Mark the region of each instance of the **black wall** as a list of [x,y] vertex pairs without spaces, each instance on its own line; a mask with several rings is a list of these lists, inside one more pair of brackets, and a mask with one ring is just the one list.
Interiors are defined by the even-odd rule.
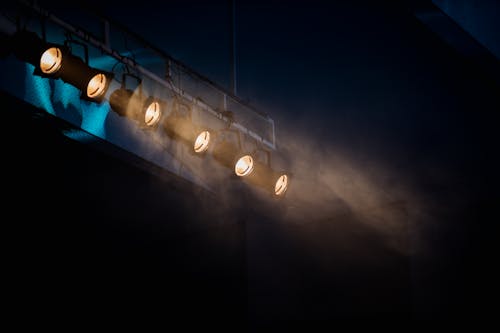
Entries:
[[144,314],[192,324],[207,318],[218,322],[223,315],[243,323],[246,319],[246,294],[244,224],[236,218],[223,217],[222,213],[227,209],[211,195],[170,174],[154,175],[139,165],[147,165],[115,147],[107,146],[103,142],[85,145],[67,138],[60,130],[72,128],[68,124],[2,93],[2,110],[7,123],[23,124],[2,131],[4,192],[2,227],[6,258],[3,269],[8,295],[9,308],[26,323],[53,315],[78,319],[75,323],[88,320],[99,314],[109,318],[116,314],[131,318]]

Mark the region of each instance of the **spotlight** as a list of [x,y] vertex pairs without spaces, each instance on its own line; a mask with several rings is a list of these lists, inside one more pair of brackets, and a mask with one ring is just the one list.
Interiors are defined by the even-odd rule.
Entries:
[[[219,140],[214,144],[213,155],[214,159],[227,168],[233,169],[236,175],[240,177],[245,177],[251,174],[254,168],[254,159],[251,155],[244,152],[241,148],[241,143],[239,133],[229,130],[224,130],[220,132]],[[227,134],[232,133],[237,137],[236,143],[230,140]]]
[[68,83],[74,86],[82,92],[81,98],[92,101],[101,102],[113,76],[112,74],[101,70],[95,69],[87,65],[88,59],[86,46],[82,44],[85,49],[86,59],[86,63],[82,59],[71,54],[67,45],[59,45],[45,42],[33,32],[25,31],[21,31],[14,34],[12,42],[14,53],[18,58],[35,66],[34,74],[44,77],[57,79],[59,78]]
[[[92,73],[91,78],[86,85],[87,89],[87,97],[93,99],[97,99],[102,97],[107,89],[109,83],[107,78],[105,74],[99,73]],[[82,82],[82,87],[88,81],[84,78]],[[79,89],[83,90],[83,88]]]
[[253,172],[247,177],[245,177],[245,181],[263,188],[268,192],[272,194],[277,197],[282,197],[286,192],[288,188],[290,179],[290,175],[286,173],[282,172],[278,172],[274,170],[267,164],[257,161],[253,161]]
[[40,68],[43,73],[48,74],[52,74],[56,72],[61,68],[62,60],[62,50],[57,47],[50,47],[44,51],[40,59]]
[[254,166],[253,158],[249,155],[244,155],[237,160],[234,170],[236,175],[241,177],[249,175],[253,170]]
[[279,196],[284,195],[288,187],[289,176],[286,174],[281,174],[278,179],[275,183],[274,189],[275,195]]
[[161,109],[160,102],[159,102],[152,97],[149,98],[149,99],[145,101],[144,106],[144,121],[147,127],[148,126],[155,126],[158,122],[160,120],[161,114]]
[[35,66],[35,71],[40,71],[45,74],[52,74],[60,69],[62,61],[62,46],[48,43],[42,40],[36,33],[24,30],[22,31],[17,31],[11,38],[12,49],[15,56],[21,60],[29,63]]
[[199,133],[196,138],[194,144],[193,148],[196,153],[202,153],[204,152],[208,149],[210,141],[210,132],[205,130]]
[[170,138],[178,139],[191,147],[195,153],[200,154],[205,153],[208,149],[213,138],[213,132],[197,126],[192,122],[191,115],[192,111],[188,104],[177,101],[174,101],[172,111],[169,116],[165,120],[163,126],[165,131]]
[[[109,73],[90,67],[81,59],[63,51],[59,69],[56,70],[59,58],[50,57],[46,57],[53,62],[46,64],[52,66],[42,67],[42,62],[40,68],[43,72],[45,68],[55,78],[60,78],[64,81],[78,88],[82,93],[81,98],[88,100],[100,102],[102,101],[111,81],[113,75]],[[45,52],[51,51],[50,49]],[[49,74],[47,71],[45,74]]]
[[126,76],[132,76],[140,82],[140,79],[130,74],[124,74],[122,81],[122,86],[114,91],[110,96],[109,102],[111,107],[118,115],[127,117],[133,119],[146,127],[151,128],[155,127],[158,123],[161,117],[163,110],[165,107],[165,102],[162,101],[151,96],[147,98],[143,98],[142,90],[140,86],[139,87],[138,93],[126,88]]

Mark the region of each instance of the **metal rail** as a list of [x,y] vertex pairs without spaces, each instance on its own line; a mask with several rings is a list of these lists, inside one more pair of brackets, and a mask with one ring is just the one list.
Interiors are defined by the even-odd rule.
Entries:
[[[145,76],[177,94],[219,119],[227,123],[232,127],[260,142],[272,150],[276,150],[274,121],[269,117],[258,112],[253,111],[272,125],[272,142],[265,139],[260,135],[250,130],[243,125],[230,119],[214,109],[210,106],[181,89],[175,86],[173,83],[166,80],[138,64],[127,56],[122,56],[119,52],[112,49],[109,45],[109,37],[104,43],[96,39],[86,32],[81,29],[77,28],[60,18],[52,14],[48,11],[35,4],[32,4],[25,1],[20,1],[26,6],[44,18],[48,19],[62,28],[78,37],[119,61],[136,70]],[[237,99],[221,90],[221,88],[213,84],[208,80],[204,80],[218,90],[222,92],[225,100],[228,96],[240,104],[241,104]],[[168,60],[174,62],[182,68],[187,69],[199,76],[197,73],[190,70],[183,64],[163,54],[162,55]],[[105,21],[105,28],[109,24]],[[152,49],[156,52],[160,51],[156,49]]]

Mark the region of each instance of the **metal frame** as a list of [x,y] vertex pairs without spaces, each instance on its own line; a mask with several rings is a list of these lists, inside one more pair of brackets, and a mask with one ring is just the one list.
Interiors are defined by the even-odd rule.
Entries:
[[121,55],[118,51],[114,50],[110,47],[110,24],[108,20],[101,18],[103,22],[103,27],[104,43],[93,37],[87,32],[73,26],[67,22],[35,4],[25,1],[20,2],[41,16],[42,24],[48,19],[65,30],[112,57],[129,67],[134,69],[143,75],[186,99],[194,105],[223,121],[229,124],[229,126],[247,135],[266,146],[272,150],[276,150],[275,137],[275,127],[274,120],[268,116],[257,111],[244,103],[237,97],[226,91],[208,79],[199,74],[180,62],[167,55],[163,52],[155,48],[150,48],[166,60],[167,70],[166,76],[169,77],[170,69],[170,64],[174,63],[181,68],[194,75],[201,80],[223,94],[223,99],[225,111],[227,104],[227,98],[230,98],[239,104],[249,108],[264,120],[270,123],[272,132],[272,142],[265,139],[260,135],[250,130],[243,125],[225,116],[220,112],[176,86],[168,80],[164,79],[147,69],[138,64],[132,59],[126,56]]

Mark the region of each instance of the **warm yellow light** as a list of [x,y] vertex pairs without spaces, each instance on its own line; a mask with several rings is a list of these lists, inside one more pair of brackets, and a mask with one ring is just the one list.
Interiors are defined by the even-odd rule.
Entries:
[[205,152],[208,148],[210,140],[210,132],[208,131],[202,131],[196,138],[194,145],[194,151],[197,153],[201,153]]
[[45,51],[42,55],[40,59],[40,68],[43,73],[47,74],[51,74],[58,71],[60,69],[62,62],[62,54],[60,49],[56,47],[51,47]]
[[106,86],[106,80],[107,80],[105,75],[101,73],[94,75],[87,85],[87,96],[90,98],[97,98],[104,94]]
[[276,182],[275,185],[274,192],[275,190],[275,195],[279,196],[284,194],[286,192],[288,185],[288,176],[286,175],[281,175]]
[[244,176],[249,175],[253,170],[254,165],[253,164],[253,158],[249,155],[245,155],[239,159],[235,165],[235,171],[236,175],[241,177]]
[[150,103],[146,110],[145,114],[145,118],[144,120],[146,125],[149,126],[154,126],[159,120],[161,115],[160,104],[157,102],[153,102],[151,103]]

